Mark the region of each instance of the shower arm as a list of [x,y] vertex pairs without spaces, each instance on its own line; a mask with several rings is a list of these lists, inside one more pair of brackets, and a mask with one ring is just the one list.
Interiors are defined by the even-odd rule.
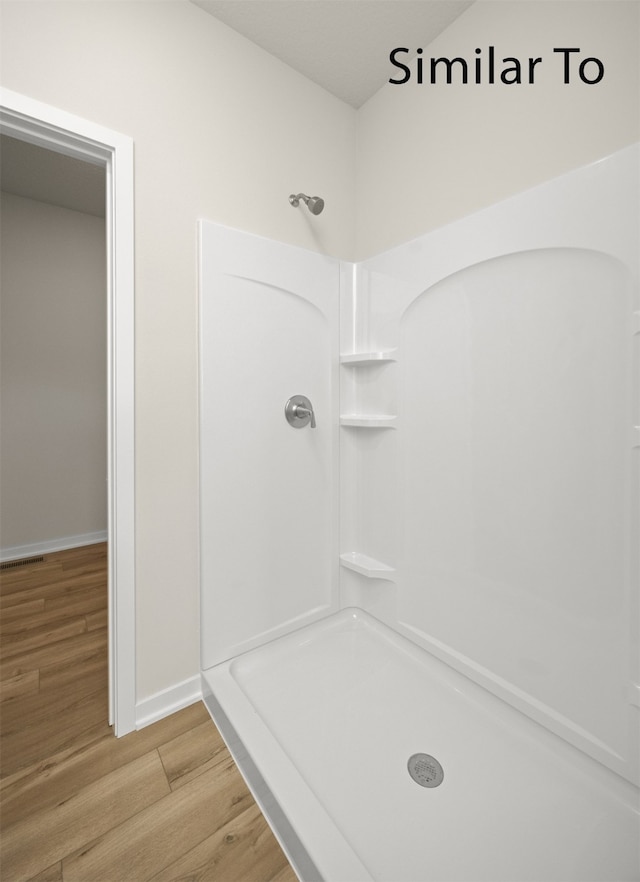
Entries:
[[296,194],[291,194],[289,197],[290,204],[294,207],[298,207],[301,200],[304,202],[310,212],[314,215],[319,215],[323,210],[325,202],[320,196],[308,196],[303,193]]

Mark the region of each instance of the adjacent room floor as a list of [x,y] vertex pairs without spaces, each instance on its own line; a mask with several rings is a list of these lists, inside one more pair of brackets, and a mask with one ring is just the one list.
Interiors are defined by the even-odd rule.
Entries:
[[1,637],[1,815],[2,827],[1,876],[12,882],[165,882],[196,879],[200,882],[295,882],[296,878],[201,702],[142,730],[116,740],[107,724],[107,547],[103,544],[46,555],[42,561],[3,570],[0,581]]

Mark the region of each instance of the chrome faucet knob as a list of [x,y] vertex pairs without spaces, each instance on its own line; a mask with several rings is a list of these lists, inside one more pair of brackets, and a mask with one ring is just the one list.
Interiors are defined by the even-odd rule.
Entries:
[[285,409],[285,416],[290,425],[296,428],[301,428],[310,424],[310,428],[316,428],[316,421],[313,407],[309,399],[305,396],[299,395],[294,395],[286,402]]
[[315,415],[313,409],[310,409],[301,405],[295,405],[295,415],[301,418],[310,417],[311,419],[310,424],[311,428],[316,428]]

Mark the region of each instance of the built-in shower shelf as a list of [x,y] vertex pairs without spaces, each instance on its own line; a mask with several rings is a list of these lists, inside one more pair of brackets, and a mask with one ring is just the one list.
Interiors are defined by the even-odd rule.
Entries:
[[395,569],[377,560],[359,552],[348,552],[340,555],[340,562],[341,566],[354,571],[369,578],[376,578],[394,581],[395,577]]
[[363,414],[347,414],[340,416],[340,425],[345,426],[368,428],[395,428],[396,415],[380,414],[365,415]]
[[343,365],[366,365],[396,361],[394,348],[389,350],[384,350],[355,353],[341,355],[340,360]]

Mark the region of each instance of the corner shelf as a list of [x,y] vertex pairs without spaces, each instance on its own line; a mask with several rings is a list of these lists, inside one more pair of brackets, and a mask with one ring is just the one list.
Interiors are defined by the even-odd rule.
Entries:
[[396,349],[383,350],[346,354],[340,356],[340,364],[356,366],[396,361],[395,355]]
[[348,552],[340,555],[340,565],[346,568],[356,572],[368,578],[375,578],[391,581],[395,581],[395,569],[377,560],[359,552]]
[[346,414],[340,416],[340,425],[345,426],[367,428],[387,428],[396,429],[395,423],[396,416],[387,414],[373,414],[369,415],[361,414]]

